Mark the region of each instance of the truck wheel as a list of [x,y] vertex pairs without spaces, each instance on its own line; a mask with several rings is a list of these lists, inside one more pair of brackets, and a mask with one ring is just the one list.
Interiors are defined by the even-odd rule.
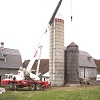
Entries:
[[41,91],[44,91],[45,87],[43,86],[41,86]]
[[18,89],[17,83],[14,83],[13,88],[15,91]]
[[9,89],[13,89],[13,83],[9,83]]
[[41,92],[42,88],[42,85],[38,83],[36,85],[36,90],[40,90]]
[[36,90],[36,85],[33,83],[30,87],[31,90],[34,91]]

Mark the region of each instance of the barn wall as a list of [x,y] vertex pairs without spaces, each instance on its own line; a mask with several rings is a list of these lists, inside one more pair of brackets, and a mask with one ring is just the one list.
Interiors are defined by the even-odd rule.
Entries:
[[97,74],[97,69],[95,68],[91,68],[87,67],[89,68],[85,67],[79,67],[79,77],[82,78],[95,78]]

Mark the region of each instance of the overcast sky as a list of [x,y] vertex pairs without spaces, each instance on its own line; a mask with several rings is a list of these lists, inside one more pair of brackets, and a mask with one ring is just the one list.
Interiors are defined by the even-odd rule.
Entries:
[[[2,40],[5,44],[5,48],[18,49],[20,52],[22,56],[23,61],[30,58],[30,56],[32,52],[36,46],[47,25],[56,6],[59,1],[60,0],[0,0],[0,42],[2,42]],[[87,52],[96,59],[99,59],[100,57],[100,31],[100,0],[63,0],[62,4],[58,12],[62,14],[65,22],[65,39],[65,46],[69,45],[72,41],[79,45],[79,49]],[[49,41],[48,34],[46,39],[45,37],[45,41],[46,41],[43,47],[42,54],[42,58],[48,58],[49,56]],[[73,22],[70,21],[71,13],[73,16]],[[72,1],[72,9],[71,11],[71,6],[70,1]]]

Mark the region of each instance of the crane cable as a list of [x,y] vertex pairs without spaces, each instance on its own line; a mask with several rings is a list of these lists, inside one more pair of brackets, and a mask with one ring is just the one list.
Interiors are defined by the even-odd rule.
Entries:
[[73,16],[72,11],[73,13],[72,4],[72,0],[70,0],[70,8],[71,20],[71,42],[74,42],[74,38],[73,31]]
[[71,14],[71,23],[73,18],[72,13],[72,0],[70,0],[70,4]]

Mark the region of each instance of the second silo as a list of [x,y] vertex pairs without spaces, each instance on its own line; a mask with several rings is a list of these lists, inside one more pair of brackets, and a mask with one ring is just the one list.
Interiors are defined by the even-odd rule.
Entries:
[[49,54],[49,78],[52,85],[53,86],[63,86],[64,84],[64,20],[60,18],[55,18],[53,22],[50,27],[50,39]]
[[65,67],[66,65],[65,70],[65,75],[66,79],[65,79],[68,85],[69,84],[79,84],[79,72],[78,61],[79,57],[78,59],[79,52],[78,45],[76,45],[73,41],[71,44],[67,46],[67,50],[65,52]]

